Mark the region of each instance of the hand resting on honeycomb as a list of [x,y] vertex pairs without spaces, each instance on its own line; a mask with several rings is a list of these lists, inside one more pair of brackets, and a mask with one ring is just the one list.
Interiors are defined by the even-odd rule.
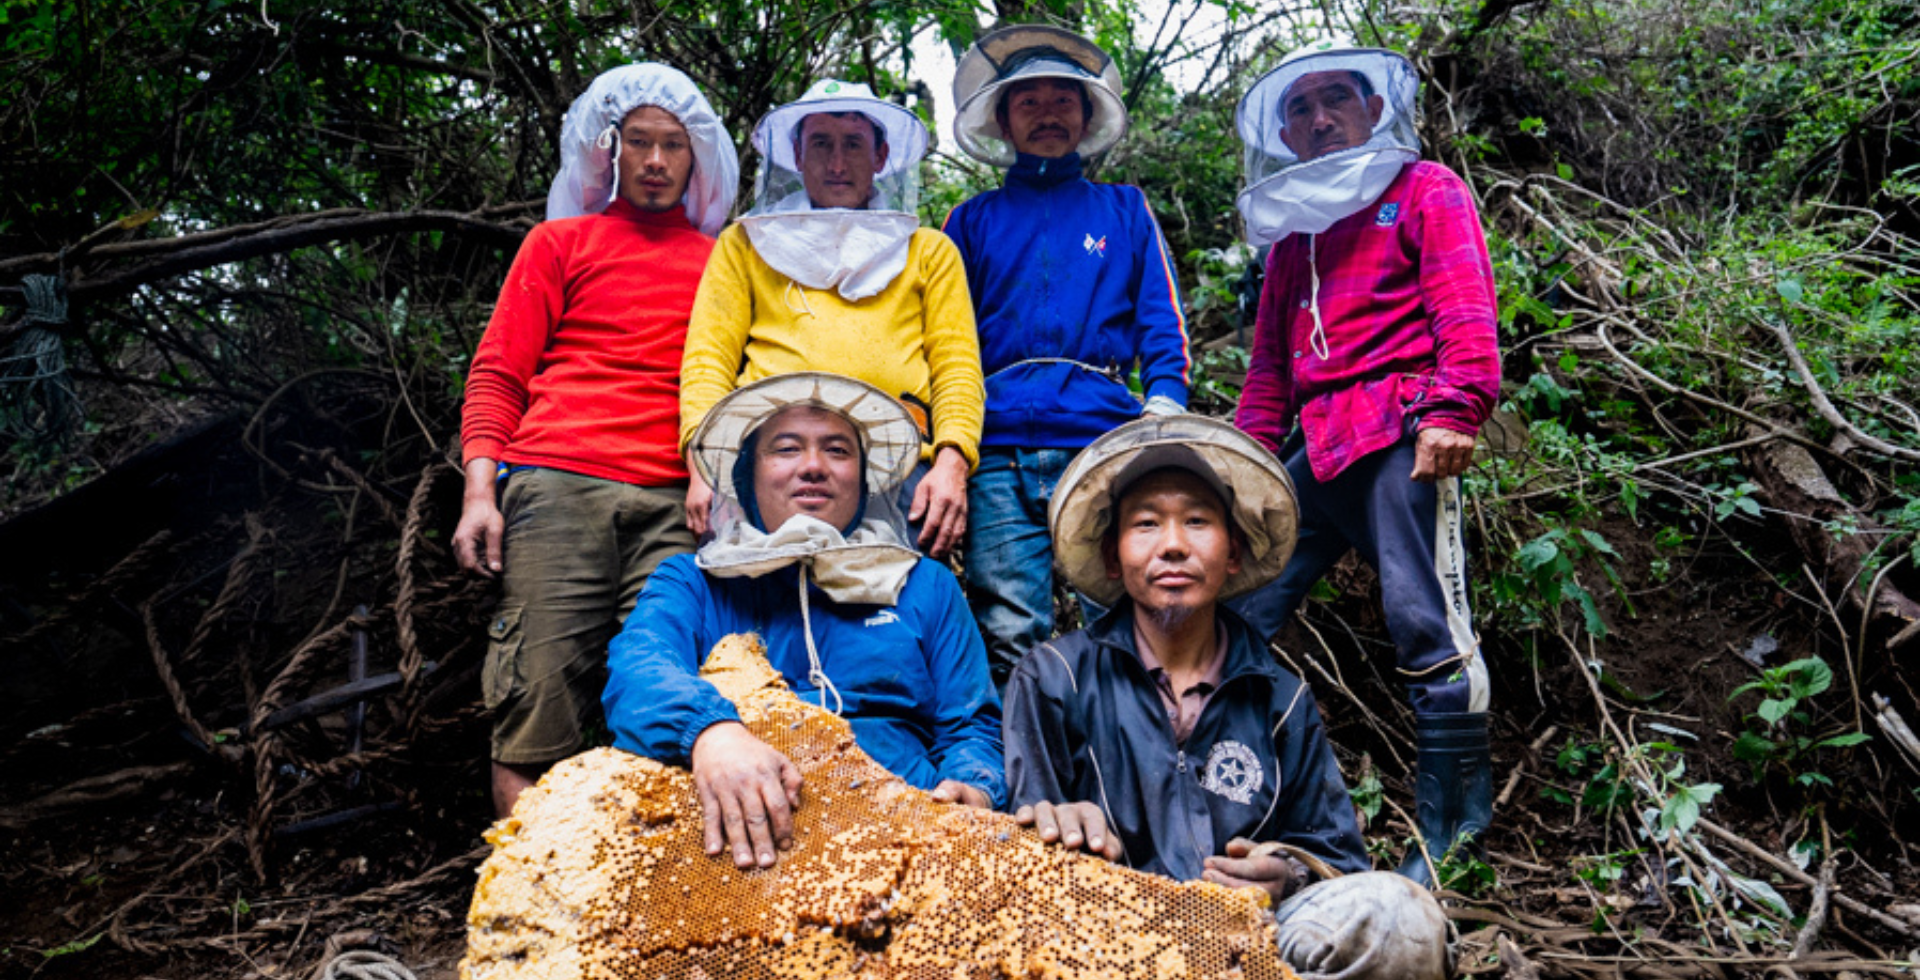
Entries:
[[742,869],[707,850],[695,784],[688,772],[610,749],[592,750],[555,766],[488,835],[496,850],[483,866],[471,909],[462,980],[567,980],[593,978],[1037,977],[1296,978],[1278,957],[1272,919],[1261,891],[1172,881],[1048,844],[1006,815],[940,802],[889,774],[859,751],[844,720],[795,698],[766,663],[756,639],[734,635],[714,649],[701,673],[737,706],[746,730],[791,761],[806,787],[791,814],[791,846],[774,867]]

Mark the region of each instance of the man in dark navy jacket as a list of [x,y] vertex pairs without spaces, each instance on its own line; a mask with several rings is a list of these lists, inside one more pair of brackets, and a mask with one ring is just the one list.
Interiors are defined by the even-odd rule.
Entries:
[[1398,874],[1370,872],[1363,842],[1312,693],[1300,679],[1276,665],[1247,624],[1218,601],[1267,582],[1283,568],[1292,549],[1298,510],[1283,466],[1249,437],[1220,421],[1185,415],[1136,421],[1095,441],[1069,465],[1057,489],[1050,517],[1059,564],[1073,586],[1113,609],[1086,629],[1040,644],[1018,665],[1006,689],[1004,726],[1009,795],[1018,820],[1037,827],[1043,838],[1175,878],[1262,889],[1276,902],[1281,955],[1304,976],[1439,978],[1447,971],[1445,916],[1427,892]]
[[[1046,511],[1053,487],[1071,456],[1104,432],[1148,413],[1184,411],[1189,385],[1188,339],[1171,257],[1143,193],[1133,186],[1094,183],[1083,177],[1083,160],[1106,151],[1126,133],[1118,70],[1104,52],[1086,39],[1056,28],[1021,24],[980,38],[955,71],[956,135],[963,149],[981,161],[1008,169],[1004,185],[960,204],[942,227],[964,259],[976,316],[987,389],[980,461],[969,483],[965,563],[970,596],[997,680],[1003,681],[1015,662],[1053,632],[1052,575]],[[1130,390],[1127,379],[1137,368],[1141,395]]]

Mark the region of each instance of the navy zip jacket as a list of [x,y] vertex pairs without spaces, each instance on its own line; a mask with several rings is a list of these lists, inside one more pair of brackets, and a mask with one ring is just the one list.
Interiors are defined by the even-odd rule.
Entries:
[[1001,188],[975,196],[952,210],[942,229],[962,253],[975,309],[987,394],[982,446],[1076,449],[1141,414],[1141,403],[1125,382],[1137,359],[1145,397],[1162,395],[1185,407],[1190,379],[1188,337],[1172,259],[1142,191],[1130,185],[1095,184],[1082,177],[1082,161],[1076,153],[1056,160],[1020,154]]
[[1088,801],[1098,804],[1124,846],[1128,866],[1185,881],[1201,878],[1205,857],[1220,855],[1233,837],[1295,844],[1344,872],[1370,868],[1349,797],[1325,734],[1315,699],[1302,680],[1275,664],[1240,617],[1220,606],[1217,621],[1231,632],[1223,678],[1184,744],[1176,744],[1164,705],[1133,644],[1132,603],[1125,600],[1091,627],[1038,646],[1019,663],[1006,688],[1004,726],[1010,806]]
[[[989,677],[984,647],[957,581],[946,567],[922,557],[894,606],[838,603],[810,583],[809,615],[823,670],[838,691],[857,744],[877,763],[919,789],[930,790],[946,778],[980,787],[998,807],[1005,801],[998,700]],[[810,684],[796,569],[786,567],[756,578],[719,578],[703,573],[690,553],[667,559],[651,575],[623,629],[610,644],[609,681],[602,699],[615,747],[671,765],[688,766],[694,741],[712,724],[740,718],[733,705],[697,673],[713,645],[730,634],[752,632],[764,639],[769,661],[800,699],[820,705],[822,694]]]

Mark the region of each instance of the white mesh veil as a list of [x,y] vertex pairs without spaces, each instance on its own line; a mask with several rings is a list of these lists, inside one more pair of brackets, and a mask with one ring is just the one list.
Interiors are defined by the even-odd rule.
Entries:
[[928,148],[928,131],[915,113],[905,107],[876,97],[867,85],[825,78],[813,84],[801,99],[772,109],[756,124],[751,138],[754,149],[762,156],[762,166],[756,180],[755,200],[749,216],[811,209],[794,149],[804,118],[815,113],[858,113],[870,119],[883,135],[889,151],[884,165],[876,172],[867,210],[916,213],[920,191],[920,164]]
[[673,114],[685,126],[692,144],[694,165],[684,199],[687,216],[705,235],[718,235],[733,209],[739,177],[739,163],[732,139],[714,110],[692,80],[674,68],[652,62],[621,66],[599,75],[571,106],[562,122],[560,144],[561,169],[550,190],[546,217],[550,220],[603,212],[617,192],[615,155],[621,145],[616,128],[632,109],[654,105]]
[[[835,290],[847,300],[856,302],[882,292],[905,268],[911,238],[919,223],[920,164],[928,145],[928,132],[916,115],[905,107],[876,98],[866,85],[825,78],[815,83],[800,100],[774,108],[755,126],[752,141],[762,160],[753,208],[740,220],[758,255],[774,269],[804,287]],[[875,171],[870,195],[862,208],[816,207],[807,190],[796,143],[808,115],[856,113],[884,136],[886,156]]]
[[[1250,243],[1261,246],[1293,233],[1315,234],[1372,202],[1406,163],[1418,159],[1420,149],[1416,128],[1418,78],[1411,63],[1399,53],[1381,49],[1355,48],[1338,41],[1320,41],[1292,53],[1249,88],[1237,107],[1236,126],[1245,145],[1245,187],[1238,199]],[[1304,161],[1287,145],[1284,110],[1291,87],[1303,77],[1324,72],[1350,72],[1363,96],[1379,95],[1383,101],[1381,116],[1366,144]]]

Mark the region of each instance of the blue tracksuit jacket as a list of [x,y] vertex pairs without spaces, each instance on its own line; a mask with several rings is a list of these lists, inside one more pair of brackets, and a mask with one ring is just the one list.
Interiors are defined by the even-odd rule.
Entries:
[[1175,271],[1163,237],[1139,188],[1086,181],[1078,154],[1053,160],[1021,154],[1000,189],[982,193],[953,209],[942,228],[963,256],[975,308],[987,394],[982,446],[1079,449],[1103,433],[1141,415],[1141,403],[1124,384],[1137,359],[1145,396],[1165,395],[1184,407],[1190,379],[1188,340]]
[[[840,693],[856,742],[873,760],[917,788],[930,789],[946,778],[981,787],[999,807],[1006,799],[999,700],[989,676],[984,647],[958,583],[945,567],[922,557],[895,606],[840,604],[810,585],[809,611],[823,670]],[[696,674],[708,651],[726,635],[752,631],[764,639],[770,661],[800,698],[818,704],[821,696],[811,684],[794,568],[783,569],[758,578],[716,578],[702,573],[691,554],[669,558],[652,574],[609,654],[610,679],[602,701],[617,748],[674,765],[687,765],[694,741],[710,724],[739,719],[733,705]]]

